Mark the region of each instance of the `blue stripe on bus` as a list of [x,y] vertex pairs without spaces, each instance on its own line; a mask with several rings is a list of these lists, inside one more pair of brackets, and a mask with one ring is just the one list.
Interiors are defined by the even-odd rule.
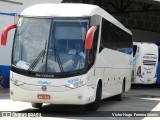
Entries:
[[2,76],[3,77],[3,81],[1,85],[3,88],[9,88],[9,81],[10,71],[11,67],[10,66],[6,66],[0,65],[0,76]]
[[0,12],[0,15],[12,16],[16,16],[17,13],[8,13]]
[[[160,86],[160,61],[158,61],[157,76],[156,84],[159,84]],[[160,52],[160,44],[157,44],[159,51]],[[159,54],[160,54],[160,53],[159,53]]]

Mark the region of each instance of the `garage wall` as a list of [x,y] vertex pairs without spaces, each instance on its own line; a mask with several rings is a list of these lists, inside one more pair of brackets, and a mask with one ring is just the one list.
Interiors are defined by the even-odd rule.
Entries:
[[144,41],[148,42],[148,41],[152,42],[156,42],[160,43],[160,4],[154,4],[143,2],[139,2],[135,1],[133,2],[130,0],[63,0],[63,2],[74,2],[85,3],[101,5],[98,3],[102,3],[101,6],[104,9],[111,14],[117,19],[126,27],[129,29],[131,29],[133,33],[133,40],[136,41]]
[[142,30],[130,29],[132,31],[133,35],[133,41],[135,41],[144,42],[142,41],[149,42],[160,43],[160,33],[159,32],[155,32],[147,31]]
[[[107,11],[110,13],[117,19],[126,27],[132,31],[133,35],[133,40],[136,41],[153,42],[160,43],[160,4],[153,4],[141,2],[136,2],[131,3],[129,7],[125,7],[127,8],[123,11],[122,9],[128,4],[128,0],[123,0],[123,6],[121,7],[120,8],[121,5],[120,0],[114,0],[116,1],[110,0],[103,0],[105,1],[102,7]],[[120,7],[115,7],[114,6],[115,4]]]

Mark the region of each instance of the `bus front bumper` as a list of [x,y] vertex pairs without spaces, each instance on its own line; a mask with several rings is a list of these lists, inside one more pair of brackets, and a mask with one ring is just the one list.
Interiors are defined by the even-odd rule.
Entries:
[[10,83],[10,95],[11,99],[15,101],[19,101],[35,103],[44,103],[59,104],[63,104],[80,105],[84,105],[93,102],[95,99],[95,88],[90,86],[87,86],[85,85],[78,88],[67,90],[69,91],[58,92],[40,91],[28,90],[24,89],[19,86],[13,85],[15,84]]
[[158,78],[146,78],[136,77],[132,83],[133,84],[155,84],[157,79]]

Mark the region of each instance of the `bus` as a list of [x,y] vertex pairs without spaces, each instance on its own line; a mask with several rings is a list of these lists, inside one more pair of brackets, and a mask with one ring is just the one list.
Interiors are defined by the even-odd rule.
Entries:
[[[129,91],[131,86],[132,65],[131,62],[133,58],[132,48],[132,33],[113,17],[108,13],[99,7],[94,5],[84,4],[68,4],[70,3],[54,4],[49,3],[45,4],[34,5],[25,9],[19,16],[18,23],[6,27],[2,33],[1,40],[1,45],[6,45],[7,41],[7,35],[10,30],[16,28],[15,36],[13,42],[12,59],[10,75],[10,95],[12,100],[19,101],[30,102],[33,107],[37,108],[41,108],[44,103],[58,104],[83,105],[86,110],[93,111],[97,110],[100,104],[101,100],[113,96],[118,100],[122,100],[125,92]],[[74,54],[76,43],[82,54]]]
[[[14,42],[12,42],[14,34],[14,31],[11,31],[9,34],[8,38],[8,42],[6,46],[4,47],[5,46],[0,46],[0,56],[1,54],[0,59],[0,88],[8,88],[9,86],[9,77],[10,73],[11,59],[12,43]],[[10,24],[14,24],[17,23],[17,10],[14,9],[18,8],[17,9],[21,6],[21,3],[17,2],[12,3],[4,1],[0,1],[0,32],[2,32],[3,28],[8,25]]]
[[132,83],[135,84],[155,84],[157,79],[157,75],[158,61],[158,47],[157,45],[153,43],[141,42],[134,42],[133,49],[134,52],[133,53],[134,58],[133,59],[133,78]]

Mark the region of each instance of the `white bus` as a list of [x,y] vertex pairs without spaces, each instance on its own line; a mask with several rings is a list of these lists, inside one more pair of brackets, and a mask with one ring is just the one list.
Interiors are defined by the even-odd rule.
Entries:
[[[2,45],[6,45],[7,34],[10,29],[16,28],[16,31],[13,44],[12,61],[10,76],[10,95],[13,100],[18,101],[31,102],[33,107],[39,108],[42,107],[42,103],[63,104],[80,105],[84,105],[87,110],[96,110],[100,103],[101,99],[107,98],[112,96],[116,96],[118,100],[122,100],[124,92],[128,91],[131,86],[131,82],[132,66],[130,61],[133,59],[132,50],[132,35],[130,31],[109,14],[98,6],[83,4],[51,4],[41,4],[32,6],[24,10],[19,17],[18,25],[13,25],[6,27],[2,34]],[[80,50],[79,54],[74,53],[76,44]]]
[[133,49],[133,54],[134,58],[133,59],[133,78],[132,83],[135,84],[152,84],[156,83],[157,77],[158,60],[158,47],[157,45],[153,43],[139,42],[134,42]]

